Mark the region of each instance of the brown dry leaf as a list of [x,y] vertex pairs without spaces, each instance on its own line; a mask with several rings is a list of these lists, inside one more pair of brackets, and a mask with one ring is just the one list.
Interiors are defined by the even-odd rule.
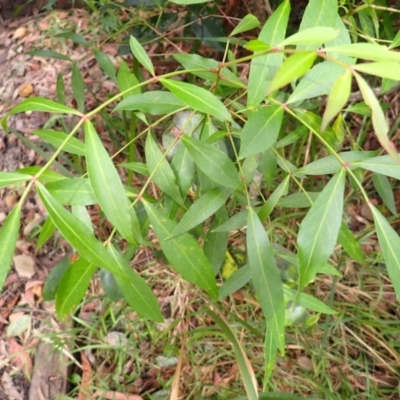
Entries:
[[97,391],[94,393],[94,397],[97,398],[99,397],[112,400],[142,400],[144,399],[140,396],[134,395],[128,395],[120,392],[108,391]]
[[7,397],[7,399],[12,400],[23,400],[23,394],[19,393],[17,389],[14,385],[12,379],[9,374],[5,371],[4,371],[1,378],[1,382],[3,387],[4,393]]
[[82,373],[82,380],[80,386],[79,394],[77,398],[77,400],[84,400],[88,398],[88,395],[90,399],[90,390],[92,374],[92,369],[89,361],[85,354],[82,351],[81,355]]
[[26,36],[28,33],[28,29],[26,27],[22,26],[21,26],[15,30],[13,36],[13,40],[17,40],[22,38]]
[[31,379],[33,368],[32,360],[29,354],[14,338],[7,339],[8,345],[8,351],[11,358],[11,364],[23,372],[27,379]]
[[27,255],[21,254],[22,255],[18,255],[13,258],[15,268],[20,278],[24,278],[28,279],[32,278],[35,274],[36,272],[34,267],[35,263],[33,258]]
[[33,86],[31,83],[27,82],[26,82],[20,86],[18,92],[19,96],[22,97],[29,97],[33,92]]
[[312,361],[309,357],[305,356],[299,356],[297,360],[299,366],[304,369],[309,370],[313,370],[314,368]]

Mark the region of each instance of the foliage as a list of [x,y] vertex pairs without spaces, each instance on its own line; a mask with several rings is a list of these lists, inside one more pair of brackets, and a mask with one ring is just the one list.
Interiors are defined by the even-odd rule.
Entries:
[[[116,73],[103,52],[97,51],[96,58],[103,69],[119,86],[120,93],[85,114],[82,98],[84,84],[78,68],[74,66],[72,84],[78,110],[65,106],[60,88],[58,102],[40,98],[26,99],[8,114],[30,111],[75,115],[78,119],[70,132],[43,130],[35,133],[57,148],[50,160],[32,176],[21,170],[0,174],[0,187],[26,181],[27,185],[19,204],[9,215],[0,232],[0,269],[0,285],[5,281],[16,243],[21,206],[31,189],[37,190],[49,216],[39,238],[42,245],[56,228],[80,256],[66,269],[60,268],[50,277],[58,287],[55,296],[59,318],[65,317],[79,304],[94,273],[100,268],[109,278],[104,291],[116,299],[121,294],[138,314],[153,321],[163,320],[156,297],[141,277],[128,265],[136,249],[149,245],[153,232],[168,262],[182,277],[205,291],[213,304],[247,284],[251,284],[265,319],[265,389],[278,351],[285,352],[285,327],[301,323],[307,328],[316,322],[320,313],[332,314],[336,311],[304,291],[322,273],[339,274],[331,260],[339,241],[345,252],[359,262],[363,260],[359,242],[343,221],[345,200],[350,186],[361,195],[371,210],[384,261],[398,300],[400,296],[400,259],[397,252],[400,238],[380,209],[372,205],[364,186],[371,175],[388,210],[396,212],[388,177],[400,179],[398,154],[389,136],[389,128],[382,106],[371,85],[370,76],[377,77],[385,88],[398,79],[400,53],[391,49],[400,43],[395,37],[389,47],[378,43],[380,32],[378,11],[371,7],[370,14],[361,18],[371,36],[363,41],[357,34],[354,16],[368,8],[348,10],[337,0],[311,0],[307,6],[298,33],[287,34],[291,4],[283,0],[263,26],[257,39],[248,41],[235,36],[255,28],[259,21],[253,16],[247,15],[224,41],[225,51],[220,62],[194,54],[174,54],[182,68],[159,76],[139,37],[130,36],[129,45],[136,61],[134,72],[123,62]],[[363,151],[360,143],[352,137],[346,122],[347,106],[355,82],[370,115],[375,134],[386,155]],[[126,121],[126,163],[117,165],[106,149],[96,128],[95,117],[113,104],[112,114]],[[208,313],[233,343],[248,399],[257,399],[259,389],[243,348],[226,322],[209,308]],[[246,263],[226,276],[219,288],[221,270],[228,247],[228,240],[238,229],[245,233]],[[48,179],[46,172],[61,152],[74,154],[86,168],[81,176]],[[278,241],[277,234],[280,207],[304,210],[299,227],[287,231],[287,239]],[[109,238],[96,237],[85,207],[97,204],[112,228]],[[299,150],[308,133],[310,149],[317,143],[323,150],[309,156],[289,156]],[[233,44],[251,50],[251,55],[234,57]],[[249,68],[248,81],[238,71],[245,62]],[[327,96],[326,108],[320,116],[319,102],[322,96]],[[178,4],[190,5],[206,1],[174,0]],[[133,184],[133,172],[143,182],[139,188]],[[158,86],[156,91],[145,91],[149,84]],[[84,132],[84,142],[76,138],[79,132]],[[119,168],[123,169],[128,178],[121,178]],[[7,131],[7,115],[1,123]],[[138,71],[137,62],[147,71]],[[296,252],[289,251],[294,241]],[[164,121],[173,121],[167,128]]]

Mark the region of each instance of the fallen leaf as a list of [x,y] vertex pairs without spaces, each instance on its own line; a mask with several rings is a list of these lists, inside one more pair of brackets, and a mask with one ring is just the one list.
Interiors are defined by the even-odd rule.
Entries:
[[28,82],[26,82],[20,86],[18,92],[19,96],[22,97],[28,97],[33,93],[33,89],[34,89],[32,84]]
[[126,337],[122,332],[115,331],[110,331],[106,336],[105,338],[105,342],[111,346],[126,346],[128,342],[127,338]]
[[10,338],[7,342],[8,342],[8,352],[10,356],[10,363],[20,370],[21,370],[28,380],[30,380],[32,373],[33,367],[32,360],[28,352],[14,339]]
[[4,371],[1,378],[1,382],[3,387],[4,393],[7,397],[7,399],[12,400],[23,400],[23,394],[19,393],[17,389],[14,385],[12,379],[9,374],[5,371]]
[[35,274],[36,272],[34,267],[35,263],[32,257],[22,254],[23,255],[18,255],[13,258],[15,268],[20,278],[24,278],[28,279],[32,278]]
[[84,353],[82,351],[81,355],[82,373],[82,378],[81,382],[79,386],[79,393],[77,399],[78,400],[84,400],[91,397],[90,393],[91,393],[90,387],[91,389],[92,368],[88,359]]
[[17,40],[22,38],[26,36],[28,32],[28,29],[25,27],[21,26],[15,30],[13,36],[13,40]]
[[309,370],[313,370],[314,368],[312,361],[309,357],[305,356],[299,356],[297,360],[299,366],[304,369]]

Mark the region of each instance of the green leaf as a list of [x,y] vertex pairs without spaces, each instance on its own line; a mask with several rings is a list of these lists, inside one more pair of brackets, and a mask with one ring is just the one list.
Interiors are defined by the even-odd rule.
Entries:
[[[274,53],[254,58],[251,62],[249,75],[247,105],[248,108],[254,108],[262,102],[266,96],[267,89],[272,78],[276,73],[283,61],[284,53]],[[258,38],[262,42],[274,47],[284,40],[290,11],[290,1],[284,1],[267,20],[262,29]]]
[[128,265],[121,253],[116,250],[112,245],[108,245],[108,250],[122,271],[129,277],[129,282],[117,276],[114,277],[124,297],[130,306],[140,315],[153,321],[162,322],[163,320],[157,299],[150,288],[141,276]]
[[174,269],[186,280],[198,286],[206,291],[213,298],[217,298],[217,288],[213,270],[208,260],[201,249],[197,241],[190,235],[186,233],[172,239],[168,239],[177,224],[175,222],[168,219],[152,205],[147,202],[143,202],[145,207],[153,229],[159,241],[162,250],[165,256],[171,264]]
[[271,46],[266,43],[263,42],[263,41],[256,39],[255,40],[251,40],[244,45],[243,47],[247,49],[248,50],[255,52],[267,51],[271,49]]
[[[39,182],[52,182],[62,180],[66,177],[52,170],[48,169],[44,170],[46,171],[41,172],[41,174],[39,178],[38,177]],[[31,176],[34,176],[38,174],[42,169],[42,167],[38,166],[30,166],[32,167],[27,167],[14,171],[17,173],[23,174],[27,174]]]
[[353,43],[325,48],[325,51],[329,56],[333,53],[338,53],[350,56],[355,58],[359,58],[367,60],[382,62],[393,62],[400,63],[400,53],[398,52],[389,50],[386,46],[369,43]]
[[261,308],[266,319],[267,323],[276,344],[282,354],[284,353],[285,343],[284,331],[285,317],[285,308],[284,304],[282,283],[279,270],[274,257],[271,245],[266,232],[254,209],[250,208],[248,213],[247,232],[247,246],[248,258],[251,272],[252,280]]
[[81,221],[89,230],[94,235],[94,231],[92,222],[91,217],[86,207],[87,206],[79,205],[73,205],[75,206],[71,206],[71,213]]
[[108,271],[104,269],[101,269],[99,275],[101,286],[108,298],[113,301],[117,301],[122,299],[123,295],[113,275]]
[[192,84],[175,80],[164,79],[160,79],[160,82],[183,102],[188,106],[197,111],[214,116],[216,119],[223,121],[232,121],[231,116],[228,110],[222,102],[213,94],[209,91],[201,87],[196,86]]
[[178,179],[178,183],[182,194],[183,194],[184,199],[194,181],[194,163],[187,150],[184,146],[180,146],[175,154],[172,159],[171,163],[171,167]]
[[289,45],[302,45],[306,44],[315,45],[314,47],[318,48],[322,44],[332,40],[339,36],[340,32],[338,29],[330,27],[318,26],[314,26],[300,31],[288,37],[276,47],[282,48]]
[[239,181],[236,167],[226,154],[212,145],[192,138],[185,135],[182,135],[181,140],[187,149],[190,155],[200,170],[212,180],[220,185],[234,189],[238,188]]
[[386,176],[378,173],[372,173],[372,177],[375,188],[386,206],[394,216],[398,214],[396,208],[394,196],[392,186]]
[[246,265],[242,267],[232,275],[219,287],[218,292],[218,296],[219,300],[221,300],[233,293],[239,290],[247,284],[251,279],[251,274],[250,265],[246,264]]
[[153,180],[162,191],[171,197],[179,204],[183,205],[183,200],[179,190],[174,172],[153,138],[151,132],[147,136],[145,146],[145,151],[147,166]]
[[298,235],[299,271],[299,283],[298,292],[300,293],[305,286],[314,279],[315,275],[319,272],[322,266],[326,263],[336,244],[342,219],[345,178],[345,170],[341,169],[326,185],[301,223]]
[[69,266],[59,283],[56,296],[56,309],[58,318],[63,319],[70,314],[73,310],[82,300],[86,292],[92,278],[98,267],[84,259],[80,258]]
[[228,232],[234,230],[243,228],[247,223],[248,210],[247,209],[243,209],[225,222],[217,227],[213,229],[213,232]]
[[273,145],[276,141],[281,127],[283,116],[283,107],[273,105],[261,109],[254,113],[251,113],[240,134],[241,142],[239,158],[242,159],[253,154],[261,153]]
[[132,73],[124,60],[121,60],[121,62],[117,77],[118,87],[121,93],[133,87],[133,89],[123,95],[123,100],[133,95],[137,95],[141,93],[141,87],[134,87],[139,85],[139,82],[134,73]]
[[122,167],[133,171],[146,176],[149,176],[149,172],[147,167],[145,164],[138,162],[129,162],[131,163],[126,163],[118,164],[119,167]]
[[32,51],[29,51],[25,53],[32,56],[50,58],[73,62],[71,61],[74,61],[69,57],[57,52],[50,50],[36,50]]
[[113,111],[121,111],[126,110],[135,111],[139,111],[153,115],[168,114],[180,110],[185,107],[185,103],[178,99],[173,93],[160,91],[152,91],[150,92],[146,92],[142,94],[132,95],[123,100],[117,105]]
[[[51,269],[46,279],[43,289],[43,300],[46,301],[54,300],[56,297],[59,285],[60,282],[65,273],[70,266],[70,261],[68,257],[65,257]],[[48,220],[52,220],[49,217]]]
[[385,155],[371,158],[364,160],[351,163],[350,166],[362,168],[371,171],[395,178],[400,180],[400,163],[393,160],[391,156]]
[[90,43],[82,36],[74,32],[64,32],[54,35],[55,38],[65,38],[69,39],[75,43],[90,47]]
[[400,254],[399,250],[400,246],[400,238],[395,230],[390,225],[387,220],[378,210],[378,209],[371,204],[369,205],[373,215],[379,243],[385,260],[388,273],[393,285],[397,300],[400,301]]
[[62,104],[65,103],[65,86],[63,77],[61,73],[60,72],[57,76],[56,89],[57,97],[57,101]]
[[255,16],[251,14],[247,14],[239,23],[234,29],[229,36],[233,36],[238,34],[244,32],[251,30],[259,26],[260,22]]
[[276,74],[273,78],[268,89],[267,94],[273,93],[276,90],[280,88],[285,86],[298,78],[306,73],[311,67],[315,60],[317,55],[316,52],[300,52],[293,55],[286,59]]
[[133,220],[130,210],[130,202],[127,197],[118,173],[113,163],[96,132],[93,125],[90,121],[86,121],[85,126],[86,159],[89,178],[94,193],[105,215],[122,236],[130,243],[141,242],[141,234],[138,221]]
[[277,204],[278,207],[293,208],[307,208],[312,206],[313,202],[317,199],[321,192],[301,192],[299,193],[294,193],[290,195],[284,197],[280,199]]
[[[32,133],[37,136],[38,136],[50,144],[57,148],[59,148],[68,136],[66,133],[54,130],[37,130]],[[63,150],[69,153],[79,155],[85,156],[85,145],[78,139],[74,137],[69,137],[68,142],[63,145]]]
[[[310,310],[316,312],[326,314],[337,314],[337,311],[333,310],[333,309],[314,297],[305,293],[300,293],[297,304]],[[286,286],[283,287],[285,296],[287,296],[290,300],[294,300],[296,297],[296,290],[290,288]]]
[[264,347],[264,368],[265,370],[263,380],[263,387],[267,386],[274,369],[275,364],[277,356],[278,349],[274,339],[272,331],[267,327],[265,336]]
[[113,63],[108,55],[101,51],[97,50],[96,52],[95,50],[95,57],[98,63],[101,68],[110,78],[113,82],[117,83],[116,69]]
[[400,77],[398,73],[398,70],[400,66],[398,62],[376,62],[372,63],[364,63],[353,66],[354,69],[358,71],[383,78],[391,79],[395,81],[399,81]]
[[243,384],[245,388],[247,397],[245,398],[248,400],[258,400],[259,398],[257,391],[257,383],[255,375],[251,364],[245,352],[241,343],[236,337],[229,325],[223,318],[219,316],[209,309],[206,309],[206,311],[220,328],[224,334],[227,339],[231,342],[234,350],[235,356],[236,361],[240,372]]
[[77,104],[78,110],[82,113],[84,113],[85,95],[85,88],[83,79],[80,71],[78,66],[75,62],[72,69],[72,73],[71,82],[73,94]]
[[154,68],[150,58],[145,50],[138,41],[135,37],[131,36],[130,37],[129,41],[131,50],[133,54],[138,61],[146,70],[150,72],[150,74],[154,76],[155,74]]
[[121,273],[119,269],[115,264],[114,260],[103,246],[92,234],[85,224],[76,217],[70,213],[60,204],[53,198],[46,188],[37,182],[37,190],[42,201],[54,224],[60,232],[63,237],[88,261],[100,267],[107,269],[112,273],[126,279],[125,274]]
[[310,0],[308,3],[305,11],[301,21],[300,30],[304,30],[308,28],[319,26],[326,26],[330,27],[335,25],[337,14],[338,8],[338,4],[336,0]]
[[264,222],[269,216],[278,203],[282,196],[286,195],[289,187],[290,177],[289,174],[278,186],[274,191],[268,198],[268,199],[262,206],[257,213],[260,220]]
[[214,188],[204,194],[191,205],[171,234],[170,238],[177,236],[188,231],[204,221],[216,212],[226,201],[232,192],[232,189],[222,188]]
[[49,191],[56,201],[63,205],[80,206],[86,206],[91,205],[98,204],[98,200],[94,194],[89,179],[85,178],[68,178],[46,184],[46,189]]
[[18,234],[20,226],[21,210],[21,206],[19,203],[9,214],[5,220],[0,230],[0,244],[1,242],[0,251],[0,292],[10,269],[18,237]]
[[332,87],[329,95],[327,105],[323,115],[322,123],[321,127],[321,131],[324,131],[333,118],[341,111],[348,101],[350,94],[351,90],[351,86],[352,76],[351,72],[348,68],[344,75],[340,76],[335,82]]
[[343,220],[339,233],[338,240],[341,245],[348,255],[354,260],[364,265],[365,261],[364,255],[359,243],[352,232]]
[[47,218],[44,223],[40,232],[37,242],[36,247],[36,251],[38,251],[50,238],[53,234],[55,232],[56,228],[51,219],[52,218]]
[[31,179],[32,178],[30,175],[16,172],[0,172],[0,188],[9,186],[10,185],[17,183],[24,182]]

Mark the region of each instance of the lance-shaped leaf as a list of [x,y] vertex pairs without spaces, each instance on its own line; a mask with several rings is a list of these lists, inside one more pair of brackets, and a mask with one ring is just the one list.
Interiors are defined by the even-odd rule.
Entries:
[[219,300],[221,300],[225,297],[237,291],[246,285],[251,279],[251,272],[250,267],[247,263],[246,265],[242,267],[238,270],[232,275],[220,286],[218,290]]
[[384,175],[376,173],[372,173],[372,177],[375,188],[386,206],[394,216],[398,214],[396,208],[393,190],[392,186],[387,177]]
[[274,257],[271,245],[266,232],[255,211],[251,208],[249,209],[247,225],[247,246],[248,258],[251,272],[252,280],[260,305],[267,322],[268,328],[273,336],[275,342],[282,354],[284,353],[285,339],[284,335],[285,311],[282,283],[279,270]]
[[97,50],[96,52],[95,50],[95,56],[96,60],[103,71],[110,77],[113,82],[117,82],[116,70],[114,65],[112,61],[109,56],[105,53],[101,51]]
[[315,276],[327,261],[332,252],[337,241],[338,235],[342,220],[344,188],[345,180],[345,171],[343,168],[332,178],[319,195],[304,219],[301,224],[298,235],[299,271],[299,283],[298,292],[300,293],[305,286],[314,279]]
[[141,87],[134,87],[139,85],[139,82],[134,73],[132,73],[124,60],[121,60],[120,68],[119,68],[117,77],[118,85],[120,92],[124,92],[130,88],[133,88],[131,90],[123,95],[124,99],[132,95],[136,95],[141,93]]
[[83,79],[80,71],[79,68],[75,62],[72,69],[72,71],[71,84],[74,97],[76,101],[78,108],[78,110],[82,113],[84,112],[85,94],[85,88]]
[[350,96],[352,75],[350,70],[348,68],[344,75],[339,77],[335,82],[332,87],[329,95],[327,105],[323,115],[322,123],[321,127],[321,131],[324,131],[332,119],[340,112],[347,102]]
[[[283,62],[283,53],[274,53],[263,56],[254,58],[251,62],[248,87],[249,87],[247,102],[247,107],[251,108],[257,106],[265,98],[268,86],[270,81]],[[290,11],[290,1],[284,1],[267,20],[262,29],[258,38],[260,42],[265,43],[270,46],[273,47],[284,40]]]
[[9,186],[10,185],[17,183],[23,182],[31,179],[32,178],[30,175],[16,172],[0,172],[0,188]]
[[[48,143],[52,145],[57,148],[65,141],[68,136],[66,133],[58,131],[52,130],[37,130],[32,133],[38,136],[43,139]],[[63,146],[63,150],[70,153],[85,156],[85,145],[78,138],[70,137],[67,143]]]
[[273,145],[276,141],[280,130],[283,117],[283,107],[273,105],[268,107],[263,108],[254,113],[250,114],[249,118],[244,126],[240,136],[241,141],[240,154],[239,156],[241,159],[251,155],[263,152]]
[[341,245],[348,255],[355,261],[359,262],[361,264],[365,264],[365,259],[361,247],[359,243],[356,239],[352,231],[351,231],[343,220],[339,233],[338,240]]
[[255,28],[260,25],[260,21],[253,15],[249,14],[244,17],[234,29],[230,35],[231,36],[237,35],[238,34]]
[[223,188],[214,188],[205,193],[191,205],[171,234],[171,238],[186,232],[195,227],[215,213],[226,201],[232,191],[231,189]]
[[263,223],[269,216],[281,198],[281,197],[286,195],[288,190],[290,179],[290,175],[288,175],[278,186],[270,196],[266,202],[264,203],[258,212],[258,216]]
[[62,319],[69,315],[73,310],[82,300],[90,283],[91,279],[97,268],[95,265],[82,258],[80,258],[69,266],[62,278],[59,284],[56,296],[56,309],[58,317]]
[[181,196],[174,172],[153,138],[151,132],[147,136],[145,146],[145,151],[147,166],[153,180],[162,191],[167,194],[179,204],[183,204],[182,196]]
[[21,205],[17,205],[10,213],[5,220],[3,225],[0,230],[0,292],[5,280],[10,269],[15,248],[18,237],[18,234],[20,226],[21,209]]
[[194,163],[187,150],[184,146],[180,146],[173,157],[171,163],[171,167],[178,179],[178,183],[182,194],[184,198],[185,198],[189,189],[193,184],[194,172]]
[[278,351],[278,348],[275,342],[273,334],[267,326],[265,337],[264,346],[264,368],[265,370],[263,380],[263,387],[267,386],[274,369],[276,359]]
[[376,135],[381,145],[394,160],[397,161],[397,154],[396,149],[394,145],[387,136],[389,129],[385,116],[380,104],[373,91],[365,80],[359,74],[354,72],[355,77],[365,102],[371,109],[372,113],[372,122],[374,129]]
[[310,0],[308,3],[302,19],[300,27],[300,31],[310,28],[320,26],[334,26],[337,16],[338,4],[336,0]]
[[108,270],[112,273],[121,277],[127,279],[126,275],[115,265],[115,262],[104,247],[93,235],[83,222],[69,212],[53,198],[46,188],[37,182],[37,190],[42,201],[54,224],[60,232],[63,237],[78,251],[83,258],[97,266],[102,267]]
[[130,36],[130,40],[129,40],[131,51],[141,65],[154,76],[155,74],[153,65],[150,58],[145,50],[134,36]]
[[63,205],[84,206],[98,204],[97,198],[95,196],[93,192],[92,186],[90,184],[89,179],[85,178],[68,178],[49,183],[46,186],[47,190],[52,194],[56,201]]
[[350,164],[351,166],[358,167],[378,173],[395,178],[400,180],[400,163],[393,160],[393,158],[387,155],[375,157],[360,161],[355,162]]
[[[319,313],[330,314],[337,314],[337,311],[334,310],[321,301],[310,295],[306,293],[300,293],[298,300],[298,305],[302,306],[308,309]],[[294,300],[297,294],[295,290],[285,286],[283,287],[284,293],[289,299]]]
[[106,216],[113,225],[124,238],[131,243],[141,242],[141,235],[138,221],[133,221],[130,209],[130,203],[125,193],[125,190],[121,181],[118,173],[112,161],[90,121],[86,121],[85,126],[85,133],[86,155],[87,167],[90,183],[97,200]]
[[286,59],[272,80],[269,86],[267,93],[268,94],[272,93],[276,90],[290,83],[306,73],[311,67],[315,60],[317,55],[316,52],[299,52],[301,53],[296,53]]
[[36,247],[36,251],[38,251],[50,238],[53,234],[55,232],[56,228],[51,218],[47,218],[42,227],[37,241]]
[[277,47],[282,48],[289,45],[310,44],[315,45],[317,47],[324,43],[332,40],[339,36],[340,32],[339,30],[331,27],[316,26],[314,27],[308,28],[300,31],[290,36],[280,43]]
[[204,254],[197,241],[190,235],[186,233],[172,239],[168,239],[177,224],[175,222],[168,219],[152,205],[148,202],[144,202],[145,207],[153,229],[159,241],[162,250],[165,256],[172,266],[183,278],[205,290],[213,298],[217,298],[217,288],[213,270],[208,260]]
[[164,79],[160,79],[160,82],[185,104],[197,111],[214,116],[216,119],[223,121],[231,121],[231,115],[225,106],[216,96],[206,89],[196,86],[192,84],[175,80]]
[[396,231],[392,228],[386,218],[379,212],[377,208],[370,204],[370,208],[372,212],[378,237],[379,244],[382,250],[383,256],[386,262],[386,266],[395,291],[397,300],[400,301],[400,251],[399,253],[400,245],[400,238]]
[[158,302],[152,291],[141,276],[128,265],[121,253],[120,253],[110,244],[107,249],[114,259],[117,265],[119,265],[122,271],[129,277],[129,282],[117,276],[115,278],[117,284],[129,305],[140,315],[151,320],[159,322],[163,321],[163,319]]
[[358,71],[383,78],[391,79],[396,81],[400,81],[400,77],[398,72],[399,66],[399,62],[375,62],[373,63],[364,63],[353,66],[354,69]]
[[238,188],[239,181],[236,167],[226,154],[214,146],[199,140],[194,139],[185,135],[180,138],[193,160],[202,171],[206,175],[212,180],[220,185],[234,189]]

